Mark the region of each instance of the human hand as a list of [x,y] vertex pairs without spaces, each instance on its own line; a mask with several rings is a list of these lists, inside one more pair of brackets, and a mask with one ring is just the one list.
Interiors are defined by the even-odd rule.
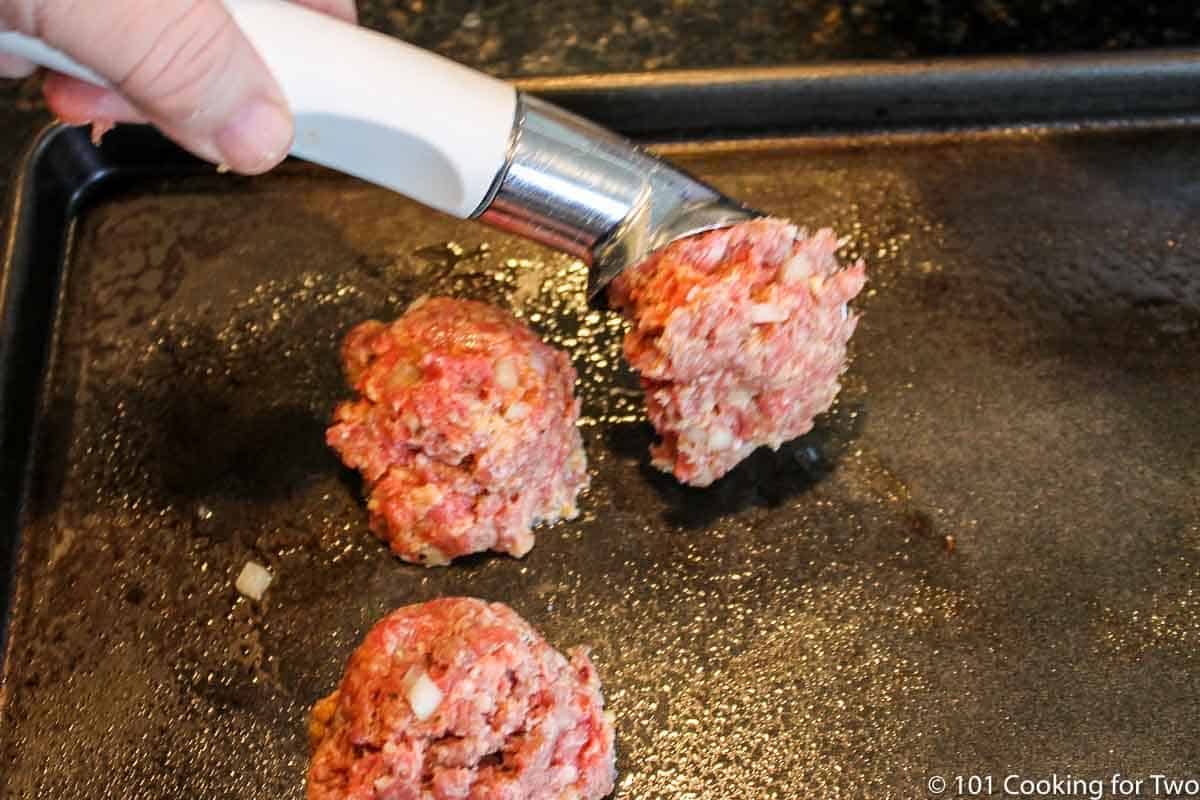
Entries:
[[[45,81],[44,92],[51,110],[67,123],[149,122],[194,154],[247,175],[263,172],[281,162],[292,145],[293,121],[279,85],[219,0],[0,0],[0,30],[13,30],[38,38],[106,78],[115,89],[105,89],[53,72]],[[294,0],[309,7],[349,21],[356,20],[354,0]],[[21,77],[34,71],[32,63],[0,53],[0,77]]]

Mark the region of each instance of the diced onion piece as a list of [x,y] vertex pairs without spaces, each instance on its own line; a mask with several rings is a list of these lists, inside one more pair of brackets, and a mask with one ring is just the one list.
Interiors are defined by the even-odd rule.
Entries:
[[92,121],[91,132],[91,140],[93,145],[100,146],[104,135],[113,129],[116,124],[114,120],[106,119],[96,119]]
[[719,451],[727,449],[733,444],[733,433],[724,427],[719,425],[715,425],[708,431],[708,444],[710,449],[714,451]]
[[402,389],[417,384],[420,380],[422,376],[422,372],[418,366],[408,361],[399,361],[393,368],[389,377],[389,383],[392,389]]
[[787,313],[785,309],[778,305],[769,303],[759,303],[751,306],[749,312],[749,317],[752,323],[757,324],[784,322],[787,318]]
[[442,490],[437,486],[433,484],[424,484],[412,489],[410,494],[409,501],[414,509],[426,512],[441,503],[444,495]]
[[368,378],[365,382],[363,388],[363,393],[370,402],[376,403],[381,401],[382,397],[377,379]]
[[443,693],[421,667],[415,665],[408,670],[403,680],[407,699],[415,717],[420,721],[428,719],[437,709],[443,698]]
[[529,404],[522,402],[515,402],[505,412],[504,416],[507,421],[514,422],[524,419],[530,412],[531,408]]
[[779,280],[785,284],[794,284],[813,272],[812,260],[808,254],[803,252],[796,255],[784,263],[780,268]]
[[726,397],[727,404],[739,409],[744,409],[748,408],[755,398],[751,393],[742,389],[734,389],[729,391]]
[[517,366],[512,358],[505,358],[496,364],[495,369],[495,380],[497,385],[504,390],[511,390],[517,387],[518,381],[518,373]]
[[249,561],[244,566],[235,582],[235,586],[239,593],[256,601],[260,601],[272,581],[272,575],[266,568],[253,561]]

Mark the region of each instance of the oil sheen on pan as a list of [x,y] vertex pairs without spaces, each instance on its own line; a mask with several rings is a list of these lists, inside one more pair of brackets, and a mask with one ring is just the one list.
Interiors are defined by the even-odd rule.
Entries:
[[[1069,771],[1088,778],[1183,771],[1194,765],[1200,533],[1195,453],[1200,452],[1200,220],[1194,176],[1200,174],[1194,131],[1181,129],[899,139],[866,147],[858,140],[691,152],[681,164],[757,208],[850,237],[842,261],[868,260],[872,279],[852,305],[861,313],[838,400],[801,439],[754,454],[704,491],[685,486],[652,466],[638,378],[622,363],[623,317],[587,307],[583,267],[533,246],[430,214],[383,191],[299,168],[245,184],[212,177],[172,179],[103,199],[77,225],[37,458],[0,729],[0,794],[7,797],[301,798],[309,751],[304,721],[372,627],[395,609],[445,596],[501,600],[552,644],[588,646],[617,729],[617,798],[830,797],[914,798],[934,775]],[[323,442],[331,408],[347,397],[338,354],[344,334],[363,319],[393,320],[424,293],[483,300],[513,311],[551,345],[567,351],[579,376],[580,420],[591,480],[574,521],[542,529],[526,557],[472,554],[439,571],[399,562],[368,529],[360,479]],[[260,602],[240,596],[234,582],[250,560],[273,576]]]

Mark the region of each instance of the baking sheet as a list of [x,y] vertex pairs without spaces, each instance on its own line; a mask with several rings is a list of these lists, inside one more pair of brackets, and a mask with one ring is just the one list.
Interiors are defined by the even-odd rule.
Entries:
[[[845,255],[866,257],[871,278],[841,400],[808,437],[750,461],[710,490],[685,489],[646,466],[651,431],[639,415],[636,382],[618,362],[620,321],[586,307],[581,266],[528,243],[435,214],[379,189],[301,165],[253,181],[153,167],[139,132],[117,132],[105,157],[151,165],[96,197],[71,228],[52,341],[23,513],[0,715],[0,796],[301,798],[306,758],[305,709],[334,686],[350,652],[371,624],[395,606],[456,593],[506,601],[560,647],[590,644],[618,725],[619,798],[925,797],[930,777],[1190,774],[1198,760],[1200,612],[1200,157],[1196,127],[1179,117],[1169,125],[829,137],[674,145],[679,163],[753,206],[851,236]],[[339,337],[359,319],[393,316],[426,291],[487,299],[515,309],[572,356],[581,375],[586,441],[594,478],[579,520],[544,530],[525,560],[479,555],[434,572],[397,562],[368,532],[358,483],[322,444],[330,408],[346,395],[336,361]],[[239,599],[232,582],[248,559],[266,563],[277,577],[262,605]]]

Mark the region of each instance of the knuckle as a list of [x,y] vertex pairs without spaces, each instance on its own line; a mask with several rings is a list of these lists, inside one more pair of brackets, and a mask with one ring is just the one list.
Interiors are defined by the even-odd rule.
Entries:
[[86,9],[80,9],[78,0],[19,0],[15,5],[19,16],[16,22],[17,29],[25,32],[35,38],[52,42],[58,39],[62,30],[72,27],[72,20],[88,13]]
[[154,113],[172,117],[185,116],[196,117],[203,114],[214,92],[218,91],[229,70],[230,63],[239,45],[240,32],[228,14],[218,4],[197,0],[155,40],[146,56],[140,60],[117,85],[121,91],[140,98],[142,103]]
[[32,35],[35,31],[37,3],[20,0],[16,0],[12,2],[0,2],[0,31],[11,30]]
[[56,4],[51,0],[44,2],[36,2],[36,0],[12,0],[8,2],[0,2],[0,31],[10,30],[38,38],[43,38],[41,34],[45,27],[47,19],[54,17],[52,7]]
[[0,78],[19,79],[24,78],[32,74],[35,70],[35,66],[33,63],[20,58],[9,56],[0,52]]

